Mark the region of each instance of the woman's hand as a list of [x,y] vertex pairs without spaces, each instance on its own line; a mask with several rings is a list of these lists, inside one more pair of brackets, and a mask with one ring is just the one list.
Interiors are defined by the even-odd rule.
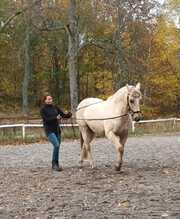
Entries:
[[69,112],[65,115],[69,118],[72,117],[72,113],[70,112]]
[[56,118],[59,120],[62,118],[59,113]]

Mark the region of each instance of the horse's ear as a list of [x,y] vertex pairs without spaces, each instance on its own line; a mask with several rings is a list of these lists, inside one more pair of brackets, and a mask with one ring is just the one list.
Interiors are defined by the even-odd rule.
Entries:
[[129,85],[127,84],[126,83],[126,87],[129,93],[130,90]]
[[136,84],[136,89],[140,90],[140,86],[141,86],[139,82]]

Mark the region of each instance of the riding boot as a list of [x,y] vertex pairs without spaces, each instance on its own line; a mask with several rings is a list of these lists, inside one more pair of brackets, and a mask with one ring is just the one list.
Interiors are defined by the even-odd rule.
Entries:
[[58,161],[54,161],[53,159],[52,164],[52,169],[56,171],[62,171],[62,169],[63,168],[59,167],[59,162]]

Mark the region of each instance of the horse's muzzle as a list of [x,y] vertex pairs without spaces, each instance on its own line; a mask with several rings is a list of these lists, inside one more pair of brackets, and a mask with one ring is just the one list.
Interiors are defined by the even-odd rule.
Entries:
[[135,117],[134,120],[135,122],[139,122],[141,119],[141,117],[139,116]]
[[133,120],[136,122],[138,122],[143,119],[142,113],[140,112],[135,112],[133,115]]

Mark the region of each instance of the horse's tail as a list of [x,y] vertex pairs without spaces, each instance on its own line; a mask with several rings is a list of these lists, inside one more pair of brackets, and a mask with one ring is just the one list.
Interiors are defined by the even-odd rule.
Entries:
[[80,139],[81,149],[82,159],[87,159],[88,155],[88,153],[86,147],[84,147],[84,139],[83,139],[81,131],[80,132]]

